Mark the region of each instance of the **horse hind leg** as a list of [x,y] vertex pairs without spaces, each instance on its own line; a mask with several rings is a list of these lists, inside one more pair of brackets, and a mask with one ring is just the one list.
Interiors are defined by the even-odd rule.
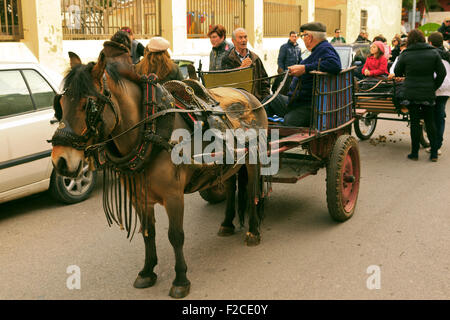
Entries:
[[[152,286],[156,283],[157,275],[153,272],[154,268],[157,264],[157,258],[155,238],[156,234],[155,233],[154,206],[150,205],[148,210],[141,219],[141,224],[143,228],[142,233],[144,239],[145,249],[145,261],[143,269],[139,272],[137,277],[133,285],[136,288],[147,288]],[[146,233],[145,228],[147,231]]]
[[226,193],[226,207],[225,216],[224,220],[221,225],[218,234],[220,236],[229,236],[234,234],[235,226],[234,228],[233,222],[235,215],[235,204],[236,182],[236,176],[234,175],[228,179],[225,183]]
[[186,278],[187,266],[184,257],[183,251],[184,237],[183,225],[184,203],[183,194],[180,199],[179,197],[167,199],[166,198],[165,205],[169,220],[169,227],[168,234],[169,240],[173,247],[175,255],[175,267],[176,277],[172,284],[169,295],[174,298],[183,298],[189,294],[190,288],[190,281]]

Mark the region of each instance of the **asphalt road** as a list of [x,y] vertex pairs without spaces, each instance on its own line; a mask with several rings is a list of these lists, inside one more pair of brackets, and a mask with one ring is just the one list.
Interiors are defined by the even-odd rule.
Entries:
[[[188,266],[188,276],[192,284],[189,299],[450,299],[450,202],[449,198],[450,182],[450,135],[447,129],[442,156],[437,163],[430,162],[425,151],[421,150],[418,163],[406,159],[410,147],[409,130],[404,123],[379,121],[374,137],[382,135],[387,138],[385,143],[372,144],[368,141],[359,143],[361,156],[362,174],[357,210],[353,218],[344,223],[333,222],[329,216],[326,204],[325,170],[294,185],[276,184],[266,207],[266,218],[262,226],[262,243],[256,247],[246,247],[243,242],[245,229],[226,239],[216,236],[224,211],[224,204],[209,205],[196,194],[186,196],[184,252]],[[155,269],[159,279],[154,287],[146,289],[134,289],[132,283],[143,265],[144,247],[140,234],[131,243],[117,226],[108,227],[102,208],[101,189],[97,188],[90,199],[82,203],[69,206],[60,205],[44,194],[0,205],[0,299],[169,299],[168,292],[174,277],[174,255],[167,237],[168,221],[163,207],[156,207],[158,263]],[[81,289],[68,290],[66,283],[68,278],[67,267],[77,265],[81,273]],[[374,288],[368,290],[367,280]]]

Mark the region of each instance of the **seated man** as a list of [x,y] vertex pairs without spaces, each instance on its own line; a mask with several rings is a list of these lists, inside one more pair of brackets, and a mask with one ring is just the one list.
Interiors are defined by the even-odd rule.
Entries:
[[[232,32],[232,40],[234,47],[222,61],[222,69],[227,70],[225,69],[244,68],[253,65],[253,75],[254,79],[268,78],[268,76],[261,60],[255,53],[247,49],[247,43],[248,39],[246,30],[242,28],[238,28]],[[270,84],[269,79],[265,79],[254,82],[254,85],[252,94],[261,101],[263,99],[270,94]]]
[[[287,96],[279,95],[270,103],[265,106],[268,116],[278,115],[284,118],[284,125],[291,126],[305,127],[310,125],[312,97],[313,83],[313,75],[309,72],[315,70],[336,74],[341,71],[341,64],[339,56],[334,48],[326,39],[326,26],[319,22],[306,23],[300,27],[300,32],[306,47],[312,53],[309,57],[299,63],[301,64],[289,67],[289,74],[294,76]],[[265,101],[269,100],[266,97]]]

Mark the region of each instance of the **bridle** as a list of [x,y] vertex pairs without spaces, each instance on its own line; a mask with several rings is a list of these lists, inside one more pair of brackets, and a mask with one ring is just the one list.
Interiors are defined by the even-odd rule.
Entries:
[[104,123],[101,116],[108,105],[115,115],[115,123],[112,132],[116,128],[119,122],[119,114],[115,105],[111,99],[111,94],[106,90],[96,98],[89,96],[84,107],[86,115],[86,119],[85,121],[86,127],[80,135],[76,134],[66,120],[62,120],[62,111],[60,103],[61,97],[68,93],[57,94],[54,99],[55,117],[60,123],[51,140],[47,141],[52,143],[52,145],[68,146],[78,150],[84,151],[87,147],[87,142],[92,138],[97,141],[104,136]]

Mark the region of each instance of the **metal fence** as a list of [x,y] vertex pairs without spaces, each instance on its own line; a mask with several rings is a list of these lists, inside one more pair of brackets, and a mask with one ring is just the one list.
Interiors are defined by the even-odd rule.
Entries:
[[0,41],[11,41],[16,40],[23,39],[22,15],[21,4],[21,0],[0,0]]
[[294,31],[298,32],[299,28],[301,24],[301,6],[284,4],[269,2],[264,1],[264,37],[289,37],[290,31]]
[[235,29],[239,27],[245,28],[245,0],[187,0],[187,38],[205,38],[211,27],[217,24],[223,25],[229,35]]
[[334,36],[334,30],[336,29],[340,29],[341,27],[341,11],[337,9],[336,9],[315,8],[315,21],[321,21],[325,23],[327,28],[327,36]]
[[78,39],[106,39],[110,37],[123,26],[127,26],[131,28],[135,38],[148,38],[161,35],[161,0],[61,0],[61,8],[63,31],[63,37],[65,40]]

